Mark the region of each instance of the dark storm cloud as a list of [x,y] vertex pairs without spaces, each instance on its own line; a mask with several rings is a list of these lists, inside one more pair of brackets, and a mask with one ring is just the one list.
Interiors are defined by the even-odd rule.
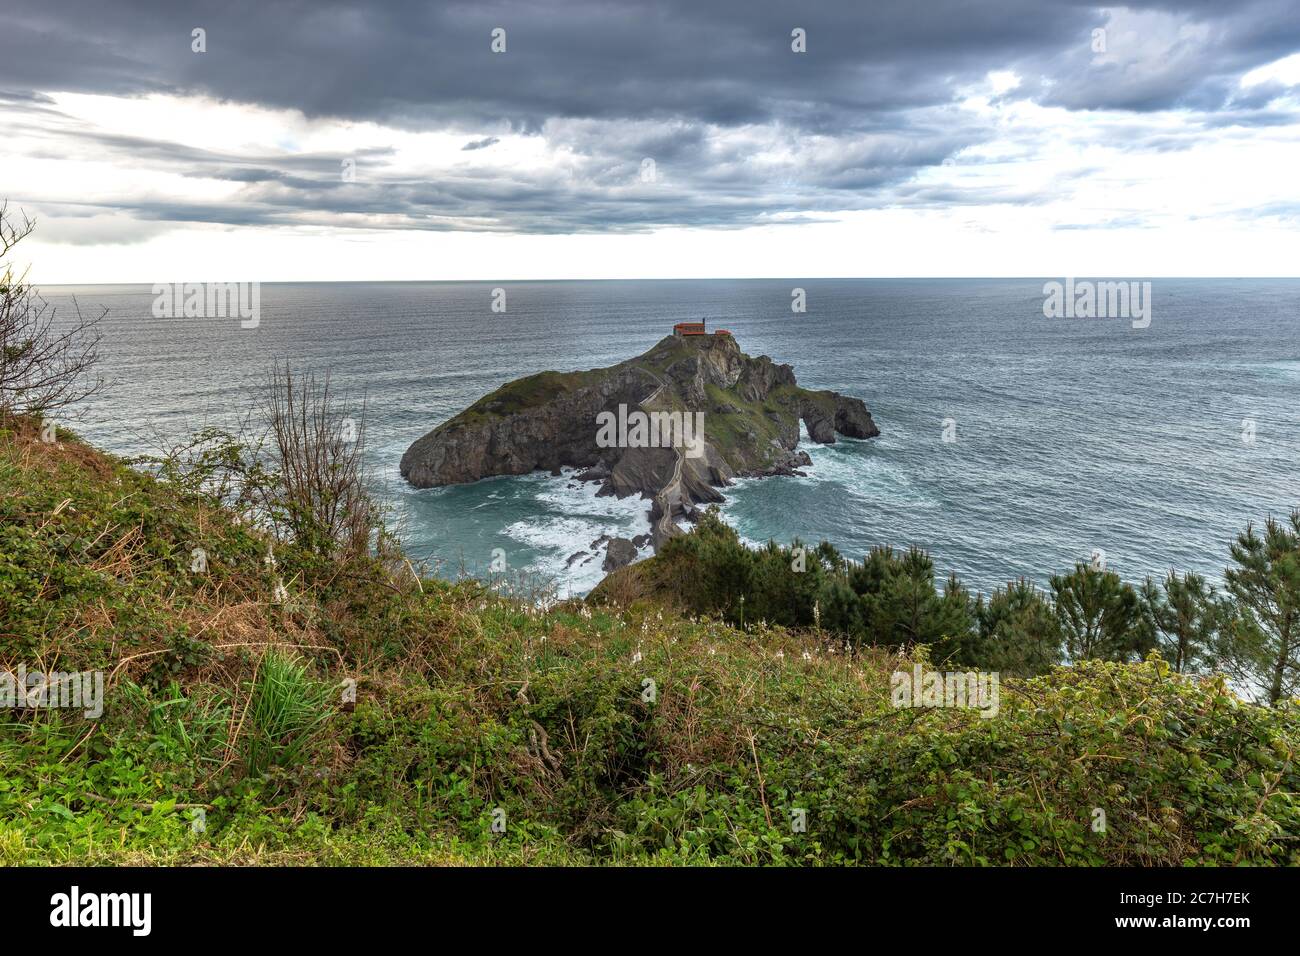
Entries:
[[[1049,99],[1072,107],[1153,109],[1195,100],[1205,84],[1300,49],[1300,18],[1291,0],[1149,2],[1132,0],[1125,6],[1151,18],[1140,25],[1157,63],[1091,66],[1090,31],[1106,22],[1100,8],[1075,2],[951,0],[780,4],[761,0],[672,0],[656,3],[566,2],[360,3],[307,0],[242,0],[208,3],[7,0],[6,28],[0,35],[0,77],[15,88],[120,93],[187,91],[331,116],[417,125],[454,120],[471,124],[507,120],[531,130],[551,116],[611,118],[686,117],[724,125],[777,120],[811,128],[865,128],[877,113],[945,101],[953,82],[1002,67],[1027,66],[1054,83]],[[808,54],[790,54],[790,31],[795,25],[808,30]],[[506,29],[507,53],[492,54],[489,35],[496,26]],[[191,53],[191,30],[206,30],[207,53]]]
[[[519,129],[534,130],[549,117],[684,118],[726,125],[779,119],[814,128],[858,128],[875,111],[918,106],[946,98],[950,76],[978,76],[992,63],[1007,62],[1078,35],[1097,18],[1086,9],[1031,0],[976,5],[967,1],[795,4],[681,1],[642,4],[594,2],[339,3],[301,0],[192,4],[133,2],[7,0],[6,28],[0,40],[0,73],[16,88],[121,93],[190,91],[245,102],[300,109],[308,115],[382,120],[399,124],[512,122]],[[796,25],[808,30],[809,54],[799,57],[790,52],[790,32]],[[506,29],[507,53],[492,54],[489,35],[496,26]],[[191,53],[191,30],[205,29],[207,53]]]
[[[386,166],[383,148],[350,155],[237,156],[194,149],[156,138],[117,136],[73,125],[46,128],[50,136],[90,141],[127,162],[242,184],[238,203],[123,202],[119,208],[141,218],[245,224],[361,222],[384,215],[386,228],[457,228],[544,232],[643,229],[665,224],[727,226],[893,204],[956,204],[990,201],[988,191],[908,186],[917,173],[992,137],[995,132],[945,110],[991,70],[1015,71],[1022,85],[1005,95],[1072,110],[1181,108],[1202,113],[1202,127],[1266,125],[1280,121],[1270,104],[1286,90],[1273,83],[1242,92],[1236,81],[1244,72],[1300,49],[1300,21],[1293,0],[1132,0],[1116,15],[1075,0],[905,0],[778,3],[761,0],[683,0],[638,4],[591,0],[436,3],[242,0],[190,4],[154,0],[7,0],[0,40],[0,87],[13,90],[5,104],[39,124],[51,105],[44,92],[200,94],[227,101],[415,130],[442,129],[466,135],[466,164],[434,182],[405,182]],[[501,141],[501,130],[535,134],[545,129],[548,142],[573,157],[573,168],[516,179],[473,158]],[[793,160],[754,155],[752,142],[716,135],[753,126],[788,139]],[[339,164],[352,157],[367,175],[341,184]],[[640,163],[653,156],[660,175],[653,185],[638,182]],[[793,27],[807,30],[807,54],[790,52]],[[1036,203],[1033,191],[1006,192],[993,201]],[[1095,53],[1092,31],[1108,24],[1105,55]],[[506,53],[491,52],[491,31],[506,29]],[[206,53],[191,52],[193,29],[205,30]]]

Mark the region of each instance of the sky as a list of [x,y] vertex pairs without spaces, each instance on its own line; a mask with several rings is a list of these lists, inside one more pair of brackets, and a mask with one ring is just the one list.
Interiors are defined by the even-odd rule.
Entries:
[[1163,0],[1110,7],[1069,0],[801,0],[713,0],[417,3],[5,0],[0,16],[0,198],[37,220],[36,233],[10,253],[37,284],[114,282],[914,276],[1300,276],[1300,5],[1293,0]]

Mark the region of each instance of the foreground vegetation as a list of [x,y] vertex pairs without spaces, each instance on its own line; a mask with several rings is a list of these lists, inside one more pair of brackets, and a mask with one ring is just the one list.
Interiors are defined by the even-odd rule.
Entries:
[[1217,678],[1180,677],[1163,661],[1088,661],[1002,684],[1000,712],[891,707],[890,674],[929,660],[926,644],[870,647],[826,632],[679,613],[650,600],[600,607],[573,601],[544,611],[497,595],[479,583],[420,580],[383,549],[323,555],[310,529],[299,540],[245,519],[183,468],[161,480],[92,449],[62,430],[45,443],[35,422],[11,417],[0,432],[0,667],[106,671],[105,714],[96,722],[69,711],[0,708],[0,864],[94,863],[761,864],[1296,864],[1299,715],[1294,707],[1244,704]]

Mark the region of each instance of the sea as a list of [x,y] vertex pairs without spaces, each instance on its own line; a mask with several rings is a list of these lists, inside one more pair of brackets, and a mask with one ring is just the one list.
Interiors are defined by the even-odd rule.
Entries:
[[150,452],[208,426],[235,427],[258,403],[261,384],[276,361],[323,376],[354,409],[364,401],[370,486],[409,555],[442,575],[483,574],[502,567],[552,583],[561,595],[582,595],[602,578],[599,538],[648,532],[647,501],[596,497],[596,486],[542,473],[418,491],[401,480],[397,464],[408,444],[507,381],[536,371],[600,368],[640,354],[687,319],[731,330],[743,351],[792,365],[800,385],[862,398],[882,431],[876,440],[802,444],[813,460],[805,476],[744,480],[727,489],[721,515],[749,542],[829,541],[851,558],[879,545],[926,548],[942,577],[952,573],[982,593],[1022,576],[1037,582],[1096,555],[1130,581],[1178,568],[1221,579],[1232,539],[1250,523],[1287,516],[1300,500],[1300,279],[1151,279],[1151,322],[1142,328],[1125,318],[1048,318],[1043,279],[921,279],[306,283],[261,284],[258,325],[245,329],[238,318],[155,318],[150,285],[50,286],[41,292],[58,310],[107,311],[100,360],[105,386],[67,424],[103,448],[124,455]]

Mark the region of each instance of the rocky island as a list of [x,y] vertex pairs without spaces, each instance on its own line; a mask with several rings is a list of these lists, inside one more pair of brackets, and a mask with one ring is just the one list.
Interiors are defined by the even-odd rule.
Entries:
[[562,467],[582,468],[578,480],[601,482],[600,494],[649,498],[654,546],[679,531],[677,519],[693,519],[697,505],[724,500],[719,490],[734,478],[797,474],[797,469],[812,464],[806,452],[798,450],[801,420],[813,441],[833,444],[837,434],[860,440],[880,433],[862,400],[799,387],[792,366],[746,355],[728,332],[705,333],[703,323],[683,323],[644,354],[607,368],[570,372],[545,371],[509,382],[411,444],[400,461],[401,475],[418,488],[470,482],[490,476],[525,474],[540,469],[558,474]]

